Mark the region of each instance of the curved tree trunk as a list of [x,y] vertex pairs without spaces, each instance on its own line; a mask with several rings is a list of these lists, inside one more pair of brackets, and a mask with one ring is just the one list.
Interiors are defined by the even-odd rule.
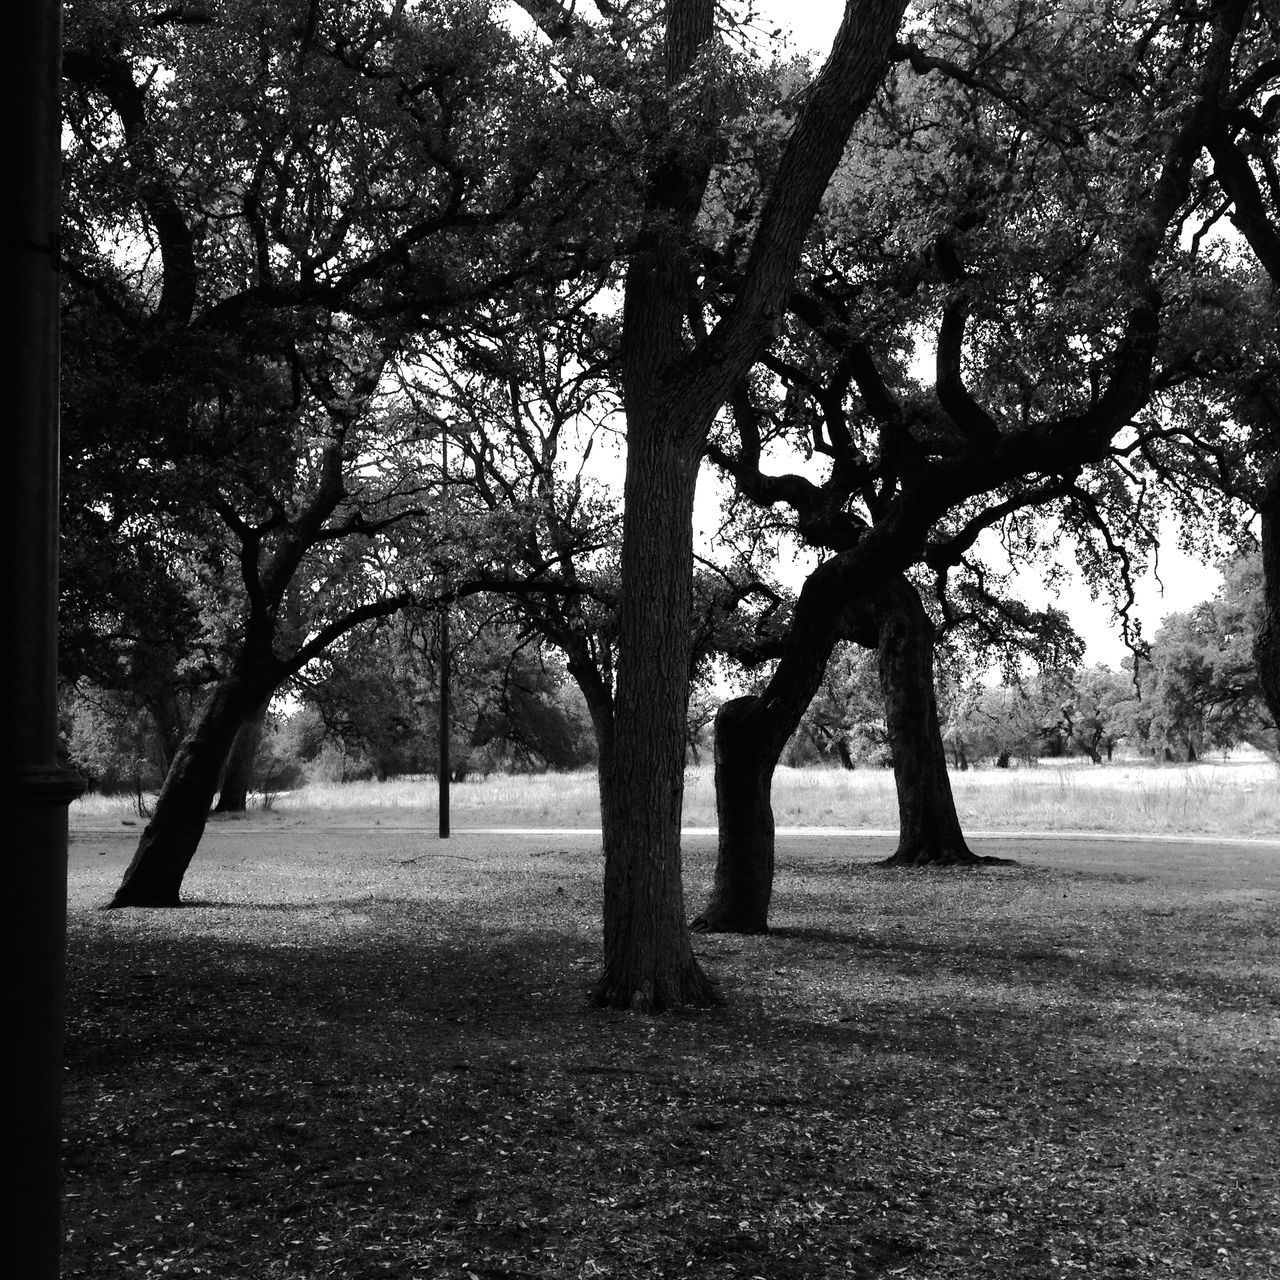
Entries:
[[763,695],[727,702],[716,719],[716,784],[719,833],[718,854],[710,899],[692,927],[705,932],[766,932],[775,854],[774,824],[770,797],[772,777],[784,745],[796,728],[820,682],[835,641],[845,638],[878,651],[899,804],[900,846],[885,866],[970,865],[985,861],[972,853],[964,840],[949,783],[933,684],[933,626],[913,586],[902,577],[855,600],[843,600],[829,590],[804,587],[785,654]]
[[898,850],[883,864],[887,866],[971,865],[980,861],[967,846],[960,826],[949,781],[934,688],[934,627],[914,588],[902,580],[882,596],[877,608],[879,676],[884,698],[898,800],[900,833]]
[[826,581],[831,571],[820,567],[803,586],[782,660],[761,696],[734,699],[723,706],[715,721],[715,771],[719,842],[711,895],[692,926],[697,931],[753,933],[766,932],[775,858],[775,830],[771,804],[771,781],[781,754],[820,685],[830,655],[838,639],[852,639],[868,648],[874,641],[873,619],[864,601],[844,599],[836,584]]
[[761,698],[747,696],[725,702],[716,715],[714,733],[714,769],[719,836],[717,861],[710,900],[691,926],[699,932],[763,933],[768,931],[768,915],[774,871],[775,827],[771,804],[771,783],[778,756],[767,725]]
[[178,907],[182,882],[202,836],[226,757],[239,727],[263,697],[236,674],[219,681],[193,720],[167,774],[151,818],[143,832],[137,849],[110,906]]
[[223,768],[217,803],[214,809],[216,813],[244,813],[248,806],[248,796],[255,779],[256,757],[264,735],[270,700],[263,702],[241,725],[234,737]]

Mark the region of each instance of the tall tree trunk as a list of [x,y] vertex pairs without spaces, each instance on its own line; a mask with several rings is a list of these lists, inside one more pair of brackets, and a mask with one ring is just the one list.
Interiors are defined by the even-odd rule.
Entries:
[[180,903],[181,884],[202,837],[223,766],[237,730],[263,697],[239,675],[231,675],[218,682],[194,718],[166,776],[154,810],[111,906],[177,907]]
[[883,864],[889,866],[970,865],[980,861],[967,847],[959,822],[950,785],[934,689],[934,627],[914,588],[902,579],[880,597],[877,606],[879,677],[885,705],[898,801],[900,833],[898,850]]
[[254,783],[256,758],[264,735],[269,705],[268,699],[245,719],[236,733],[229,750],[223,770],[215,813],[242,813],[247,810],[249,793]]
[[[716,994],[694,957],[684,919],[679,844],[690,651],[693,496],[700,456],[715,415],[775,332],[812,221],[853,126],[880,82],[905,0],[868,0],[848,5],[827,63],[812,83],[778,164],[737,296],[726,314],[695,344],[687,332],[704,324],[694,269],[686,251],[710,173],[716,94],[709,86],[693,102],[678,103],[670,144],[651,168],[647,190],[649,220],[628,265],[623,310],[620,364],[628,437],[620,591],[617,693],[605,832],[605,962],[594,997],[602,1005],[651,1009],[712,1002]],[[667,83],[674,88],[687,76],[714,35],[714,0],[669,0],[665,6]]]
[[1253,653],[1264,697],[1273,722],[1280,732],[1280,468],[1276,468],[1270,476],[1259,507],[1263,578],[1263,605],[1262,618],[1254,639]]
[[612,752],[604,770],[604,968],[594,995],[599,1005],[657,1011],[671,1007],[714,1003],[717,994],[693,955],[685,919],[680,840],[689,662],[691,649],[692,518],[698,451],[678,448],[662,422],[629,422],[619,618],[619,649]]

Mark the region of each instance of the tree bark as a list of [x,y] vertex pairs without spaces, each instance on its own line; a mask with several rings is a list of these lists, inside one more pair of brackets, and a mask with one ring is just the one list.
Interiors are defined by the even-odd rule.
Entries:
[[242,813],[247,811],[249,793],[253,786],[257,753],[265,732],[269,701],[264,701],[241,725],[234,737],[223,768],[217,803],[214,809],[216,813]]
[[179,907],[181,884],[202,837],[225,760],[238,729],[264,696],[237,673],[218,682],[195,717],[166,776],[152,816],[143,833],[132,860],[109,906]]
[[981,861],[967,846],[958,819],[949,780],[934,687],[934,627],[913,586],[901,579],[891,591],[883,593],[877,605],[878,653],[880,682],[885,704],[899,810],[900,837],[897,850],[883,865],[896,867],[973,865]]
[[680,842],[689,661],[691,648],[692,518],[698,459],[696,451],[679,451],[660,423],[642,425],[633,419],[629,429],[621,572],[624,585],[619,608],[619,659],[614,706],[613,749],[607,762],[602,761],[605,870],[604,893],[604,968],[593,997],[598,1004],[654,1012],[673,1007],[715,1003],[717,994],[693,954],[685,919]]
[[767,933],[775,860],[775,826],[771,803],[771,784],[779,753],[761,721],[762,699],[749,696],[726,701],[716,716],[714,734],[715,789],[718,824],[718,854],[710,900],[691,926],[699,932]]

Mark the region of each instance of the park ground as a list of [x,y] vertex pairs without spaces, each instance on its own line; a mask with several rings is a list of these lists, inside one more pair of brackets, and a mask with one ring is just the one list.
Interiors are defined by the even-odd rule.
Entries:
[[[279,807],[213,823],[187,881],[191,906],[175,911],[102,911],[139,833],[127,815],[75,812],[70,864],[66,1275],[125,1279],[210,1276],[226,1280],[500,1280],[517,1277],[905,1277],[909,1279],[1280,1276],[1280,831],[1155,839],[1053,834],[977,836],[974,848],[1014,862],[977,871],[890,872],[874,865],[893,848],[891,836],[812,831],[784,835],[769,937],[697,936],[695,946],[726,997],[724,1008],[654,1019],[587,1008],[600,950],[600,850],[591,830],[518,835],[462,828],[442,843],[421,809]],[[686,840],[686,885],[694,907],[710,877],[715,837],[697,833]],[[474,827],[511,825],[507,809],[466,814]],[[1238,777],[1240,813],[1257,788]]]

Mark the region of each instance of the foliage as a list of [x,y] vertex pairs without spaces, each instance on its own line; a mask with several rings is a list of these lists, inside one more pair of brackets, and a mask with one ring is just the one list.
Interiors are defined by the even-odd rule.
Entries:
[[278,651],[277,683],[350,627],[430,591],[443,542],[476,540],[470,529],[443,536],[430,502],[440,476],[427,465],[430,435],[403,430],[383,385],[409,343],[438,336],[476,305],[608,264],[626,224],[628,123],[608,87],[618,68],[583,58],[572,83],[552,68],[546,51],[470,0],[388,7],[341,0],[301,8],[290,0],[146,11],[109,0],[83,0],[67,7],[65,372],[68,672],[135,689],[156,647],[168,644],[175,672],[225,678],[265,630]]
[[1184,613],[1170,615],[1155,635],[1148,660],[1140,662],[1140,689],[1146,705],[1140,731],[1149,749],[1192,759],[1208,747],[1229,747],[1245,742],[1275,751],[1275,730],[1265,705],[1254,656],[1254,638],[1262,616],[1263,600],[1261,560],[1255,554],[1224,565],[1224,584],[1213,598]]
[[[302,684],[296,741],[308,760],[320,757],[326,745],[336,749],[340,765],[338,782],[370,775],[380,780],[402,775],[438,772],[440,708],[440,616],[414,613],[394,623],[356,635]],[[518,642],[518,632],[508,623],[474,608],[450,610],[450,762],[454,780],[498,770],[569,769],[588,763],[594,756],[591,728],[579,701],[566,693],[564,672],[535,646]]]
[[64,690],[60,718],[60,729],[67,761],[85,778],[91,790],[106,794],[128,792],[137,794],[156,790],[168,767],[170,759],[145,707],[125,693],[84,686]]
[[876,653],[847,644],[839,646],[828,664],[820,687],[783,754],[782,762],[789,766],[834,762],[849,770],[863,764],[891,764],[883,698],[879,682]]

